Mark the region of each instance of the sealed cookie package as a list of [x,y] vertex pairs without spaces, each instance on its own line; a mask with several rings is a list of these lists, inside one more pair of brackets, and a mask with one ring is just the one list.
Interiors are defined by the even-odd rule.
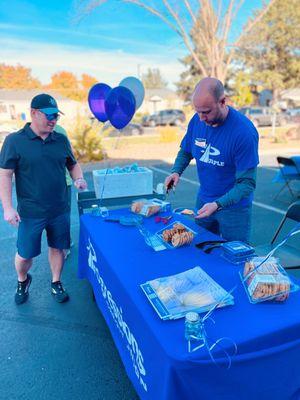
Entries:
[[266,301],[286,301],[290,293],[294,291],[299,290],[299,286],[293,282],[279,262],[278,258],[271,257],[265,262],[262,264],[264,257],[254,257],[245,263],[243,271],[240,271],[240,276],[243,283],[250,302],[255,303]]
[[152,199],[139,199],[132,202],[131,207],[131,211],[134,213],[142,215],[146,217],[149,217],[158,213],[161,211],[170,211],[171,209],[170,203],[168,202],[163,201],[159,199],[154,198]]
[[176,221],[171,224],[165,228],[157,232],[157,235],[171,248],[177,248],[182,246],[191,244],[196,234],[196,232],[179,221]]
[[143,283],[141,287],[150,302],[162,320],[182,318],[185,317],[186,313],[192,311],[201,313],[210,310],[215,306],[222,307],[234,304],[234,297],[230,294],[208,275],[200,266],[196,267],[174,275],[162,277]]

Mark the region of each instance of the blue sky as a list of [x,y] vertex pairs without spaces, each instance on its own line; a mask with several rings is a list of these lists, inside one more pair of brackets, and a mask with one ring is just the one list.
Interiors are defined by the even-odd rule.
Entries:
[[[8,64],[21,64],[32,69],[32,73],[44,83],[49,82],[52,74],[61,70],[67,70],[73,72],[78,76],[82,73],[88,73],[96,77],[99,82],[105,82],[111,85],[117,85],[122,78],[129,75],[137,75],[138,68],[142,74],[149,68],[159,68],[171,87],[178,79],[183,67],[178,60],[187,53],[181,40],[177,35],[154,16],[134,5],[126,4],[116,0],[109,0],[100,7],[80,20],[75,20],[78,13],[78,5],[83,2],[71,0],[9,0],[0,2],[0,30],[1,62]],[[243,24],[254,9],[261,5],[261,0],[245,0],[236,20],[233,31],[233,36],[239,32]],[[148,4],[160,2],[160,0],[145,0]],[[224,4],[229,0],[223,0]]]

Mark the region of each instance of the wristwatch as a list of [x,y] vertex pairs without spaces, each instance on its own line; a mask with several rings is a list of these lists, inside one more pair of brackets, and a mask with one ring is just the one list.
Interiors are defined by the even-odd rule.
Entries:
[[222,206],[219,201],[215,201],[215,202],[217,205],[217,210],[215,211],[218,211],[222,209]]

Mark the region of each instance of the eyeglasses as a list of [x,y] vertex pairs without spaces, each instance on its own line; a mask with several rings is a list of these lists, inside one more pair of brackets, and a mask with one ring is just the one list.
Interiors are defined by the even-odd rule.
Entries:
[[58,120],[60,118],[60,114],[56,113],[51,114],[47,114],[43,112],[40,109],[39,112],[43,114],[44,116],[45,114],[46,119],[49,121]]

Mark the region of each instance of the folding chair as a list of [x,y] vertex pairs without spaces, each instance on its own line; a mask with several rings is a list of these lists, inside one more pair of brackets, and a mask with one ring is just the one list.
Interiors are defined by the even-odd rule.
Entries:
[[[279,243],[278,239],[276,245],[275,242],[287,219],[292,220],[296,222],[300,222],[300,200],[290,205],[284,217],[280,223],[278,227],[270,244],[266,244],[255,247],[255,251],[258,256],[265,256]],[[282,265],[286,269],[295,269],[300,268],[300,248],[292,247],[287,242],[279,248],[274,254],[275,257],[278,257]]]
[[287,187],[290,193],[293,198],[297,196],[292,189],[290,183],[294,180],[300,180],[300,169],[293,159],[279,156],[278,155],[277,160],[281,175],[281,177],[284,181],[285,182],[283,186],[274,198],[274,200],[278,197],[281,192]]

